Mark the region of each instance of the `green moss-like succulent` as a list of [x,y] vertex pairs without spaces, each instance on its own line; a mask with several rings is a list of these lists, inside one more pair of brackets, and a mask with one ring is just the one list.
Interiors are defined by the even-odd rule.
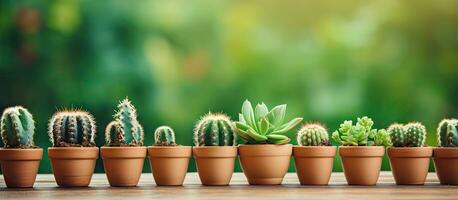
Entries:
[[236,146],[236,136],[235,129],[233,123],[227,115],[219,113],[209,113],[204,116],[198,121],[194,130],[193,137],[195,146]]
[[175,141],[175,135],[174,131],[171,127],[167,126],[161,126],[157,128],[154,133],[155,143],[156,146],[175,146],[177,145]]
[[390,146],[391,144],[389,133],[384,129],[376,130],[378,129],[371,129],[374,123],[371,118],[365,116],[357,119],[356,125],[353,125],[353,122],[351,120],[345,121],[341,124],[339,129],[333,132],[332,136],[333,140],[334,140],[342,145],[349,146]]
[[55,113],[50,120],[48,130],[50,139],[54,147],[91,147],[95,146],[95,138],[96,128],[95,121],[92,115],[86,111],[78,110],[63,110]]
[[437,137],[439,142],[438,146],[445,147],[458,147],[458,119],[445,119],[440,122],[438,127],[437,130]]
[[314,123],[310,123],[312,124],[306,124],[298,131],[297,136],[297,142],[299,146],[325,146],[329,145],[329,137],[326,128],[320,124]]
[[31,113],[26,109],[20,106],[16,106],[14,107],[10,107],[5,109],[2,115],[0,123],[0,131],[2,140],[5,148],[35,148],[33,138],[35,131],[35,122]]
[[130,101],[126,98],[119,103],[117,107],[118,109],[114,116],[114,120],[108,124],[105,130],[106,146],[142,146],[143,144],[144,132],[143,128],[137,119],[137,112],[135,108]]

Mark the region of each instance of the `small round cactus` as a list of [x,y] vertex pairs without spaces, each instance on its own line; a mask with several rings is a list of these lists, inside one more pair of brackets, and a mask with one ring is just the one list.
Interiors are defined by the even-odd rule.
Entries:
[[458,119],[443,119],[439,124],[438,129],[437,127],[438,146],[445,147],[458,147]]
[[127,98],[120,102],[118,106],[117,105],[118,110],[114,116],[114,120],[108,124],[105,130],[106,144],[108,146],[142,146],[143,144],[144,133],[143,128],[140,124],[137,119],[137,113],[135,108]]
[[155,145],[158,146],[175,146],[177,145],[175,141],[175,135],[174,131],[171,127],[167,126],[161,126],[157,128],[154,133],[155,141]]
[[395,124],[390,125],[387,130],[390,135],[390,137],[394,147],[404,147],[406,144],[406,139],[405,132],[406,132],[403,124],[399,124],[395,123]]
[[236,146],[236,134],[235,129],[233,123],[227,115],[218,113],[208,113],[197,123],[193,133],[194,143],[195,146]]
[[414,147],[420,147],[424,146],[426,139],[426,134],[427,134],[425,126],[420,123],[416,122],[412,122],[405,125],[406,136],[407,146]]
[[35,132],[35,123],[32,114],[26,109],[20,106],[16,106],[14,107],[10,107],[5,109],[2,115],[0,123],[1,130],[0,131],[2,140],[5,148],[34,148],[35,146],[33,141],[33,137]]
[[54,114],[50,120],[48,130],[50,139],[54,147],[90,147],[95,146],[95,136],[96,130],[95,121],[92,115],[85,111],[77,110],[65,110],[63,111],[59,111]]
[[329,145],[329,138],[327,130],[321,125],[319,124],[306,124],[298,131],[297,136],[297,141],[299,146],[325,146]]

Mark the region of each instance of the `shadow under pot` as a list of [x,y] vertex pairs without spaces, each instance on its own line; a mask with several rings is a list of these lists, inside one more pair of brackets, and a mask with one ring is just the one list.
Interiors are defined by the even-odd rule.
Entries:
[[433,158],[436,171],[440,184],[447,185],[458,185],[458,147],[437,147],[433,149]]
[[148,155],[152,172],[156,185],[161,186],[182,186],[186,175],[192,151],[191,146],[149,146],[148,149]]
[[292,154],[292,145],[290,144],[280,145],[267,144],[263,145],[239,145],[240,162],[244,173],[250,185],[277,185],[281,184],[284,177],[287,172],[290,163],[290,159]]
[[42,148],[28,149],[12,149],[4,148],[0,150],[0,154],[1,170],[3,174],[6,185],[11,188],[28,188],[33,187],[36,177],[38,171],[39,163],[42,158],[43,150]]
[[196,165],[199,177],[203,185],[214,186],[229,185],[234,169],[235,160],[237,156],[237,146],[194,146],[193,149],[193,154],[196,161]]
[[296,171],[301,185],[328,185],[332,171],[334,158],[336,154],[337,150],[337,146],[294,146],[293,149],[293,154],[295,162]]
[[138,184],[142,171],[144,163],[145,158],[147,153],[147,148],[143,146],[131,146],[127,147],[101,147],[101,155],[103,162],[104,169],[110,186],[119,187],[130,187],[135,186]]
[[90,183],[94,170],[99,151],[99,147],[49,147],[48,150],[48,155],[50,159],[55,179],[58,185],[64,187],[87,187]]
[[430,159],[432,155],[433,151],[431,147],[391,147],[387,148],[387,154],[388,154],[392,171],[396,184],[401,185],[423,185],[426,179],[428,172],[429,167]]
[[381,168],[382,161],[385,151],[384,146],[339,146],[339,154],[341,158],[344,173],[348,184],[351,185],[363,185],[367,186],[376,185],[378,180]]

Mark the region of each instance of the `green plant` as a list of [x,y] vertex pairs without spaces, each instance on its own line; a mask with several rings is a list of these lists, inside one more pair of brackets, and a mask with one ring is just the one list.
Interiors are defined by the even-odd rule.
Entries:
[[406,144],[406,136],[405,134],[406,132],[403,124],[399,124],[395,123],[395,124],[390,125],[387,130],[390,135],[391,140],[394,147],[404,147]]
[[237,134],[248,144],[286,144],[290,142],[290,140],[287,136],[283,135],[292,129],[299,124],[302,120],[302,118],[296,118],[284,124],[284,120],[286,112],[286,104],[276,106],[271,110],[269,111],[267,106],[263,103],[257,105],[254,110],[250,101],[246,100],[245,101],[242,106],[242,110],[239,116],[239,120],[236,124]]
[[334,140],[342,145],[349,146],[390,146],[391,144],[389,133],[384,129],[376,130],[378,129],[372,129],[373,123],[372,119],[366,116],[358,119],[356,125],[353,125],[353,123],[350,119],[341,124],[339,129],[332,133],[332,137]]
[[392,142],[394,147],[421,147],[425,145],[426,137],[427,131],[426,133],[426,128],[420,123],[416,122],[412,122],[405,125],[399,124],[391,124],[387,130],[389,132],[390,136]]
[[329,145],[329,138],[327,130],[320,124],[312,123],[310,124],[306,124],[298,131],[297,136],[297,142],[299,146],[325,146]]
[[458,147],[458,119],[443,119],[439,124],[437,131],[438,142],[439,142],[438,146],[445,147]]
[[175,146],[177,145],[175,141],[175,134],[173,130],[173,129],[168,126],[161,126],[157,128],[154,133],[155,141],[155,145],[158,146]]
[[95,146],[95,136],[96,130],[95,121],[92,115],[85,111],[77,110],[63,110],[55,113],[52,117],[49,122],[48,133],[51,141],[54,147],[90,147]]
[[5,109],[2,115],[0,123],[1,130],[0,131],[2,140],[5,148],[31,148],[35,147],[34,143],[33,138],[35,131],[35,123],[32,114],[26,109],[20,106],[16,106],[14,107],[10,107]]
[[236,146],[236,136],[234,127],[233,123],[227,115],[219,113],[209,113],[202,117],[196,125],[193,135],[194,143],[195,146]]
[[140,124],[137,119],[137,113],[135,108],[129,100],[126,98],[120,102],[117,107],[118,109],[114,116],[114,120],[108,124],[105,130],[106,146],[142,146],[143,144],[144,133],[143,128]]

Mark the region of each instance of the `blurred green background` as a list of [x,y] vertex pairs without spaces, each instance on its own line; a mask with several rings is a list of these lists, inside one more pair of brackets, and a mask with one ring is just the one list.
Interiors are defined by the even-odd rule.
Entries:
[[[278,104],[287,103],[289,118],[300,116],[307,121],[318,121],[326,125],[331,133],[343,120],[368,115],[374,119],[376,128],[384,128],[393,122],[421,121],[428,127],[428,145],[436,146],[435,127],[443,117],[458,117],[458,0],[410,0],[350,1],[330,0],[319,1],[309,0],[258,0],[207,0],[185,1],[170,0],[150,1],[143,0],[125,1],[91,1],[87,0],[39,1],[1,0],[0,5],[0,109],[17,104],[27,107],[34,115],[37,124],[36,143],[43,148],[50,147],[47,132],[47,121],[58,108],[85,108],[97,118],[98,146],[104,145],[104,129],[111,119],[118,101],[128,96],[138,109],[138,116],[146,131],[145,145],[151,145],[153,141],[152,133],[157,126],[165,124],[175,128],[178,144],[192,145],[192,129],[199,117],[209,111],[226,113],[235,120],[244,100],[249,99],[253,102],[264,102],[271,107]],[[49,160],[45,154],[40,166],[40,173],[51,173]],[[334,171],[341,171],[340,160],[336,158]],[[96,172],[103,172],[103,167],[99,159]],[[389,170],[389,163],[384,159],[383,170]],[[149,164],[145,162],[144,172],[150,171]],[[190,171],[195,171],[194,163],[190,163]],[[288,134],[294,139],[295,132]]]

